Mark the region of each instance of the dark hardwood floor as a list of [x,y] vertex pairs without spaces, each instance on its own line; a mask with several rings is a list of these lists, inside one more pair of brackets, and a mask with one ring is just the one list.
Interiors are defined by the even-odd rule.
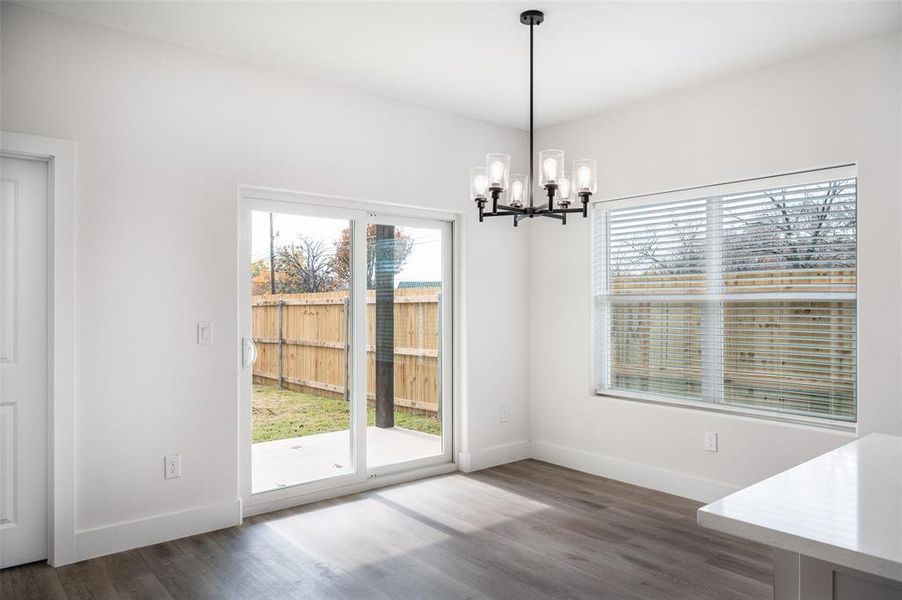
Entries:
[[74,564],[56,569],[38,563],[0,571],[1,600],[73,598],[234,598],[238,599],[317,598],[500,598],[521,600],[546,598],[742,600],[771,598],[770,549],[703,529],[694,524],[697,502],[529,460],[466,475],[452,474],[251,518],[240,526]]

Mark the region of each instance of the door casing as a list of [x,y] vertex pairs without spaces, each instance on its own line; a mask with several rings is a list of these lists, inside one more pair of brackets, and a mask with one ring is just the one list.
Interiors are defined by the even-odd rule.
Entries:
[[4,156],[45,162],[48,166],[48,230],[49,256],[47,290],[48,338],[47,462],[48,562],[55,567],[78,561],[75,544],[75,319],[75,141],[2,131],[0,135],[0,152]]

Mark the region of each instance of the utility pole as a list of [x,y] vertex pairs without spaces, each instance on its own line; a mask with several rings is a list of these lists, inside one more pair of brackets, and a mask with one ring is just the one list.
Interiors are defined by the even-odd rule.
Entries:
[[269,212],[269,229],[270,251],[270,270],[271,290],[271,294],[275,295],[275,272],[274,249],[274,221],[273,213]]

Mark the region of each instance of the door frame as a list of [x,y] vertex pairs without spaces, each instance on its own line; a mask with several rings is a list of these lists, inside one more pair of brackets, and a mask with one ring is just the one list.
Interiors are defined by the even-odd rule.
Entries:
[[[244,517],[378,487],[457,470],[457,455],[461,440],[462,377],[460,356],[462,324],[462,232],[464,217],[461,213],[312,193],[248,185],[238,185],[238,236],[239,251],[237,271],[239,293],[236,304],[239,346],[237,350],[238,380],[238,491]],[[451,435],[442,455],[363,471],[356,467],[365,463],[365,443],[352,445],[353,473],[255,494],[251,494],[251,445],[245,443],[251,433],[251,418],[244,392],[253,371],[243,367],[243,340],[250,325],[250,316],[242,305],[242,299],[251,292],[243,259],[249,257],[250,241],[247,237],[250,211],[255,209],[352,219],[359,222],[353,233],[355,255],[366,253],[366,224],[381,220],[423,225],[425,220],[448,222],[450,229],[450,253],[445,253],[451,264],[449,271],[443,264],[443,274],[450,276],[451,306],[446,309],[450,327],[451,352],[443,360],[452,377],[443,378],[443,391],[449,398]],[[357,294],[357,301],[352,301],[352,317],[353,339],[366,339],[366,310],[365,295]],[[352,358],[352,377],[357,398],[366,396],[366,363]],[[366,438],[366,403],[359,403],[353,409],[351,428],[355,437]],[[365,272],[354,273],[353,288],[366,289]]]
[[0,130],[0,154],[5,157],[41,161],[48,165],[48,278],[47,285],[48,319],[47,484],[48,564],[60,566],[75,561],[75,438],[75,277],[76,145],[74,141]]

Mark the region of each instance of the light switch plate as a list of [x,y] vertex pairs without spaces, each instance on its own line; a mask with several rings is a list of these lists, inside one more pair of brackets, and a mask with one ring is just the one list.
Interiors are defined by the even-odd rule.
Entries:
[[718,434],[715,432],[705,432],[704,437],[704,450],[711,452],[718,452]]
[[509,410],[507,406],[502,406],[500,409],[500,423],[510,422],[510,415]]
[[212,345],[212,323],[207,321],[199,321],[197,324],[197,341],[198,345]]

